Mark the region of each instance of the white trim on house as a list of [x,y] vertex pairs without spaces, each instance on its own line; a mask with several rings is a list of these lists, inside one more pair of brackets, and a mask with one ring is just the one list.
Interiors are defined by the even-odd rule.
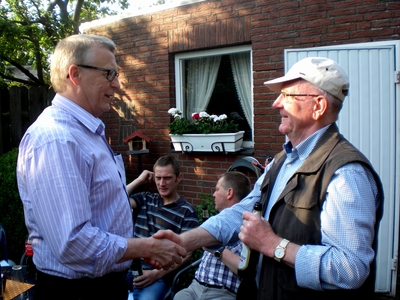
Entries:
[[95,20],[90,22],[82,23],[80,26],[80,32],[83,33],[88,29],[95,27],[101,26],[118,22],[125,18],[129,18],[142,15],[155,13],[161,11],[169,9],[197,3],[206,1],[208,0],[183,0],[183,1],[171,3],[167,3],[162,5],[158,5],[141,9],[137,9],[132,12],[126,12],[130,10],[129,9],[118,15],[108,17],[101,19]]

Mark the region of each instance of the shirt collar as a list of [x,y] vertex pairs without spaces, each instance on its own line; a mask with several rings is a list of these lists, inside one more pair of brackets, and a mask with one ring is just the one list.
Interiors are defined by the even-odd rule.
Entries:
[[284,151],[285,151],[287,156],[291,155],[291,156],[295,155],[297,156],[298,155],[300,159],[304,161],[309,155],[323,134],[324,134],[331,124],[328,125],[318,130],[311,135],[294,148],[293,149],[292,144],[290,141],[286,142],[283,146]]
[[57,93],[52,101],[52,106],[59,108],[67,112],[71,115],[81,123],[89,130],[94,133],[96,132],[100,134],[104,131],[105,125],[100,119],[95,117],[87,111],[77,104],[71,100]]

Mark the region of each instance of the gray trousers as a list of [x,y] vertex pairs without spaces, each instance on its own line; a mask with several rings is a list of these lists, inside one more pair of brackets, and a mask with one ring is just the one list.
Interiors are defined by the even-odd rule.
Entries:
[[204,300],[209,299],[209,300],[213,299],[224,300],[235,300],[237,295],[233,293],[224,288],[219,289],[217,288],[206,287],[200,284],[195,280],[193,280],[189,287],[178,292],[175,296],[173,300],[191,300],[189,299],[198,300]]

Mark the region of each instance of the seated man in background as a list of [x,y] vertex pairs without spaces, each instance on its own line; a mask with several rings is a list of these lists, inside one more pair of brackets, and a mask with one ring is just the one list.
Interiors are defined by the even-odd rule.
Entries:
[[[174,300],[201,299],[211,299],[230,300],[236,299],[236,293],[240,284],[240,280],[237,274],[242,242],[240,241],[214,251],[212,249],[204,248],[205,251],[198,269],[195,274],[195,278],[188,288],[182,290],[175,295]],[[250,180],[247,176],[240,172],[232,171],[223,174],[218,181],[213,195],[215,202],[215,209],[219,212],[228,207],[230,207],[239,202],[251,191],[251,185]]]
[[[130,195],[131,206],[134,211],[135,221],[135,238],[150,237],[161,229],[169,229],[178,234],[199,226],[197,213],[194,207],[186,201],[184,197],[179,195],[177,191],[178,185],[181,180],[180,167],[176,157],[169,155],[159,157],[153,168],[154,173],[147,170],[143,171],[139,177],[127,185],[127,190]],[[155,269],[142,261],[143,275],[133,279],[133,294],[135,300],[163,299],[171,284],[174,275],[179,268],[190,260],[191,254],[189,253],[183,260],[182,264],[173,266],[167,271]],[[158,193],[143,192],[131,194],[138,186],[155,181]]]

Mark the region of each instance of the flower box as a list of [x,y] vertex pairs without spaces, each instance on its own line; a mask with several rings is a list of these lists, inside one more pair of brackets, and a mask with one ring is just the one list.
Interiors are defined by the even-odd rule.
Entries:
[[170,137],[175,150],[175,151],[190,152],[236,152],[240,150],[242,145],[244,131],[239,131],[235,133],[223,133],[201,134],[184,134],[180,135],[174,134],[169,134]]

